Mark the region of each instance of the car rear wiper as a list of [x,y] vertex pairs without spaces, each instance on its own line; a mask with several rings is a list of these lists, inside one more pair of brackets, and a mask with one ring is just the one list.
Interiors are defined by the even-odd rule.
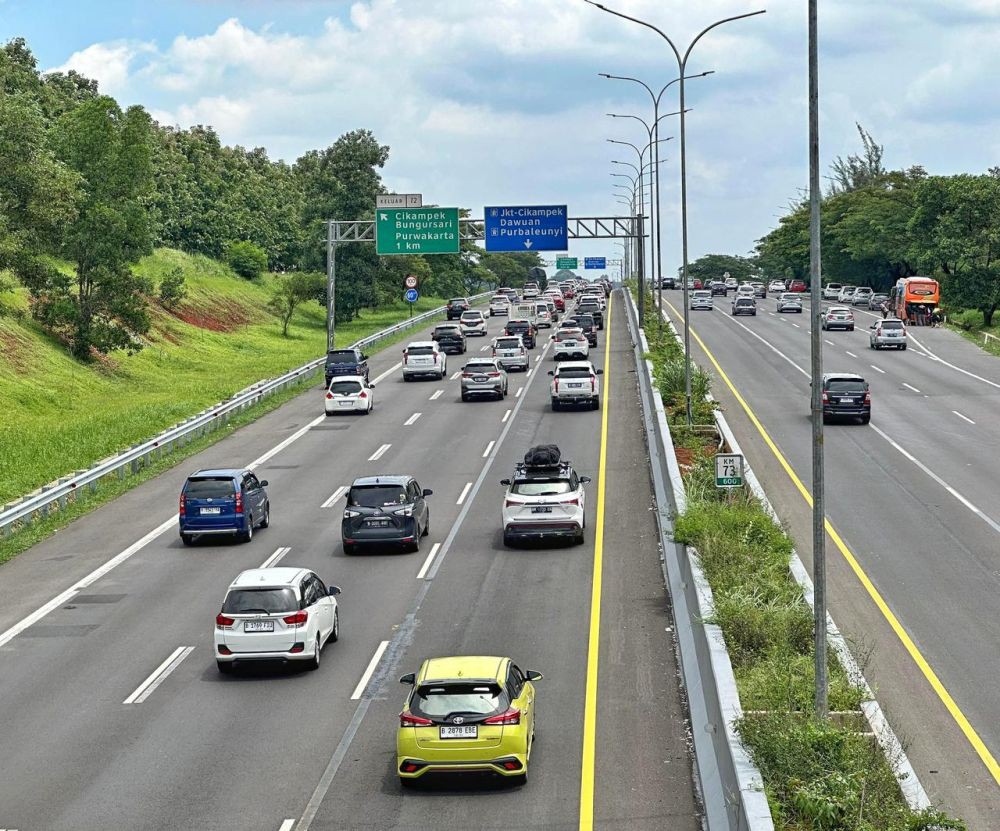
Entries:
[[271,614],[271,612],[265,609],[259,608],[250,608],[241,610],[238,614],[260,613],[267,614]]

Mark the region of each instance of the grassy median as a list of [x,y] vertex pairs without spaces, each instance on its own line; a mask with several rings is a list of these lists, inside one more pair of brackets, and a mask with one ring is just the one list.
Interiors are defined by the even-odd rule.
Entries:
[[[659,325],[652,304],[648,302],[645,326],[656,382],[663,397],[685,483],[688,507],[675,523],[675,539],[696,549],[714,597],[715,613],[713,620],[723,630],[745,716],[735,727],[763,777],[774,825],[783,831],[916,831],[920,829],[965,829],[965,825],[936,811],[914,812],[907,807],[894,774],[880,746],[869,736],[860,705],[865,692],[852,683],[832,652],[828,663],[830,720],[815,718],[814,683],[813,615],[789,569],[794,544],[747,488],[725,493],[715,486],[713,457],[719,438],[703,429],[688,430],[686,423],[682,350],[668,329]],[[700,369],[695,369],[691,386],[697,397],[693,421],[697,426],[712,423],[712,404],[704,400],[712,379]]]

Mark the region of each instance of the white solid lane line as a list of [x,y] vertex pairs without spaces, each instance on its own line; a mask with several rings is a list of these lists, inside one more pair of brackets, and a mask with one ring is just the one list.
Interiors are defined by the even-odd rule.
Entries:
[[464,487],[460,494],[456,503],[458,505],[462,505],[467,495],[473,484],[472,482],[467,482]]
[[796,328],[801,328],[799,324],[795,323],[792,323],[792,327],[793,326]]
[[263,464],[292,443],[304,435],[313,427],[325,421],[327,416],[324,413],[285,439],[273,448],[246,466],[250,469],[254,469]]
[[515,398],[519,398],[523,390],[523,387],[519,387],[516,391],[515,394]]
[[873,369],[880,373],[885,374],[886,374],[886,371],[882,369],[875,365],[870,365],[872,369]]
[[389,644],[389,640],[383,640],[380,643],[366,669],[351,696],[351,700],[358,700],[364,692],[370,679],[376,668],[382,656]]
[[957,411],[953,410],[953,414],[964,420],[970,424],[976,425],[976,422],[961,413]]
[[826,339],[824,339],[824,342],[830,346],[835,346],[835,343],[830,340]]
[[503,422],[501,423],[506,423],[508,420],[511,414],[512,410],[508,409],[505,413],[501,420]]
[[914,392],[919,393],[920,393],[920,390],[909,384],[905,382],[903,382],[902,386],[906,387]]
[[996,388],[1000,389],[1000,383],[995,382],[973,373],[944,360],[931,351],[925,346],[913,335],[911,330],[909,337],[910,342],[925,352],[927,356],[943,365],[974,379],[980,381]]
[[272,567],[278,563],[290,550],[290,547],[280,547],[261,564],[260,568],[264,569]]
[[414,424],[418,420],[422,414],[421,412],[416,412],[408,419],[404,422],[403,426],[410,426]]
[[450,380],[455,380],[459,378],[461,374],[461,371],[457,371],[450,376]]
[[487,457],[495,444],[495,440],[491,440],[486,447],[482,455],[483,459]]
[[375,461],[379,459],[391,448],[391,444],[387,443],[380,446],[368,459],[368,461]]
[[336,501],[340,498],[347,489],[347,486],[342,485],[336,489],[326,501],[322,503],[321,508],[329,508],[333,506]]
[[402,367],[402,362],[398,362],[371,381],[371,383],[377,383],[379,382],[394,372],[398,369]]
[[440,543],[434,543],[429,553],[417,574],[416,579],[420,580],[424,578],[432,563],[440,547]]
[[856,358],[858,357],[855,353],[848,351],[845,350],[847,355],[852,356],[850,357]]
[[440,397],[443,393],[443,390],[439,389],[434,393],[430,396],[429,400],[431,401],[435,400]]
[[168,657],[129,697],[124,700],[122,704],[130,704],[141,703],[147,699],[170,673],[194,650],[195,646],[179,646]]
[[535,358],[535,361],[536,363],[540,361],[542,357],[541,355],[537,355]]
[[279,831],[290,831],[294,828],[295,820],[294,818],[284,820],[278,830]]

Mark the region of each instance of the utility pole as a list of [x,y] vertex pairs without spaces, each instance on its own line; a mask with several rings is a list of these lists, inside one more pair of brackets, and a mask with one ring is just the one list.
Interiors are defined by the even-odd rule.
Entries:
[[335,220],[328,220],[327,226],[327,352],[335,349],[335,306],[336,272],[335,258],[336,254],[336,243],[334,239],[336,224]]

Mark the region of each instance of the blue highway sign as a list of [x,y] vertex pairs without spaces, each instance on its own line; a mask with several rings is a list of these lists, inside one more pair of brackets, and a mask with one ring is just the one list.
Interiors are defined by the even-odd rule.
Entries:
[[585,269],[606,269],[606,257],[585,257],[584,259]]
[[564,251],[568,249],[567,205],[552,206],[528,206],[486,207],[484,211],[485,223],[484,231],[486,251]]
[[407,289],[404,296],[405,300],[411,303],[415,302],[419,296],[418,290],[412,288],[411,289]]

